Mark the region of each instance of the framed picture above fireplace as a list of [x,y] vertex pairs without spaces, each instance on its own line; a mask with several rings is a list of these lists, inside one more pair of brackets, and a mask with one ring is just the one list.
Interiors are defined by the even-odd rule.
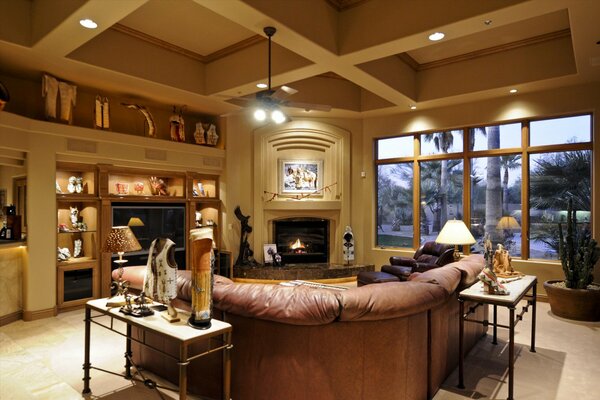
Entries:
[[[280,193],[290,195],[308,193],[312,193],[316,191],[322,183],[323,165],[323,160],[279,160],[279,185]],[[312,194],[315,196],[322,196],[323,192],[319,192]]]

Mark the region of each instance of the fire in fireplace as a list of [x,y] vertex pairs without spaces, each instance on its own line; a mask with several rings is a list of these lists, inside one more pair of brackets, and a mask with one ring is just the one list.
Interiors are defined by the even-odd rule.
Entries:
[[278,252],[282,257],[283,264],[310,263],[327,263],[329,260],[329,220],[323,219],[306,217],[304,218],[295,218],[281,219],[273,221],[273,237],[276,244]]

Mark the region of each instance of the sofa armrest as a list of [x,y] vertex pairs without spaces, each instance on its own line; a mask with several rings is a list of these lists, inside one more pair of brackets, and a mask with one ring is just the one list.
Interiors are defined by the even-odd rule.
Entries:
[[396,276],[402,280],[407,280],[408,276],[413,272],[413,268],[409,266],[389,265],[385,265],[381,267],[381,271],[384,272],[391,274],[395,276]]
[[414,258],[397,256],[391,256],[389,260],[391,265],[402,266],[413,267],[413,268],[417,266],[417,262]]
[[439,266],[441,265],[431,263],[419,262],[417,262],[415,267],[412,272],[425,272],[432,269],[441,267]]

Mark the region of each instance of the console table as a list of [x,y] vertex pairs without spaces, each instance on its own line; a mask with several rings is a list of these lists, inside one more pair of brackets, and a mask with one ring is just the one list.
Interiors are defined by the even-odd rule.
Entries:
[[[524,313],[528,311],[529,306],[532,305],[532,323],[530,352],[535,352],[536,305],[536,294],[537,276],[525,276],[520,279],[503,284],[511,292],[507,295],[500,295],[488,294],[483,287],[483,283],[479,282],[460,292],[459,297],[459,317],[460,321],[459,330],[459,388],[464,389],[464,353],[463,342],[465,321],[483,324],[484,326],[493,325],[493,344],[497,344],[497,327],[509,329],[509,351],[508,374],[508,400],[513,400],[514,378],[514,330],[516,325],[523,317]],[[493,323],[486,320],[476,320],[468,318],[478,307],[484,305],[493,305]],[[509,325],[499,324],[497,320],[497,306],[507,307],[509,311]],[[515,315],[516,306],[523,298],[527,298],[527,304],[518,315]],[[465,313],[464,304],[465,300],[478,303]],[[529,289],[533,293],[528,295]]]
[[[175,360],[179,367],[179,399],[187,399],[187,366],[192,360],[217,351],[223,351],[223,400],[230,400],[230,352],[232,348],[232,326],[225,322],[214,319],[211,320],[211,327],[205,330],[196,329],[187,325],[188,313],[178,310],[181,320],[180,322],[170,323],[161,317],[158,312],[150,316],[138,318],[120,313],[118,308],[106,308],[107,298],[88,301],[85,308],[85,358],[83,366],[84,372],[84,384],[83,395],[91,393],[90,384],[90,369],[95,369],[130,379],[134,379],[131,373],[132,362],[131,360],[132,352],[131,348],[132,340]],[[90,362],[91,323],[95,324],[126,337],[125,368],[124,375],[92,366]],[[146,332],[151,332],[174,339],[179,343],[179,357],[175,357],[153,346],[146,341]],[[188,349],[192,344],[206,339],[209,342],[205,351],[192,355],[188,354]],[[126,335],[114,328],[114,319],[126,323]],[[160,386],[153,381],[136,379],[141,381],[148,387],[153,389]],[[141,333],[141,338],[132,337],[132,326],[139,328]],[[92,311],[98,312],[92,316]],[[100,320],[108,322],[103,324]]]

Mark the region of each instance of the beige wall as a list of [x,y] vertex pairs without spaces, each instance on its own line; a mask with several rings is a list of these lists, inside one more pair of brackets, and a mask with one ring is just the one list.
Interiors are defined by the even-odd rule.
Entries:
[[[515,96],[503,95],[495,99],[430,110],[420,111],[387,117],[364,119],[364,135],[362,144],[363,158],[370,161],[372,155],[374,138],[428,130],[456,128],[537,117],[547,117],[586,112],[595,112],[593,126],[600,127],[600,84],[562,88],[555,90],[520,94]],[[366,234],[362,242],[365,257],[378,266],[387,263],[391,255],[412,255],[412,251],[408,252],[375,248],[376,226],[372,221],[375,214],[375,173],[373,163],[365,161],[367,176],[364,183],[369,189],[362,191],[357,201],[365,206],[361,223],[353,221],[355,226],[362,225]],[[594,136],[593,193],[593,232],[595,238],[600,238],[600,203],[597,199],[600,195],[600,157],[600,131],[596,128]],[[524,273],[537,275],[539,283],[551,279],[563,279],[562,270],[557,262],[525,261],[515,260],[514,266]],[[596,265],[595,281],[600,282],[600,265]],[[354,182],[360,179],[355,177]]]

